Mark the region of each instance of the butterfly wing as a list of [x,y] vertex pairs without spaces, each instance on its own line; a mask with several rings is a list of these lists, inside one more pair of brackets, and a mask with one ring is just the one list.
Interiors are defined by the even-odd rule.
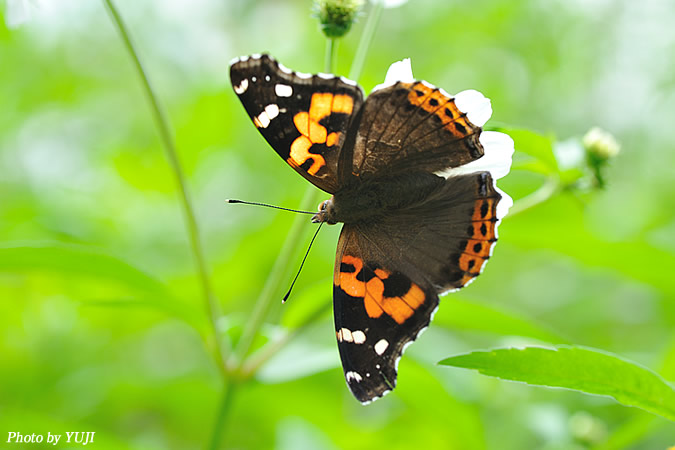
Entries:
[[357,226],[344,225],[338,245],[334,282],[334,315],[338,347],[347,384],[355,397],[363,403],[367,403],[391,391],[396,386],[397,364],[405,345],[415,339],[419,332],[427,326],[438,303],[438,296],[424,278],[413,281],[408,275],[394,269],[398,265],[386,254],[375,250],[368,239]]
[[299,173],[319,188],[330,193],[336,192],[338,188],[338,164],[349,126],[352,119],[363,103],[363,94],[361,88],[349,80],[331,75],[311,75],[294,72],[286,68],[267,54],[236,59],[230,66],[230,78],[235,92],[257,128],[274,150]]
[[489,171],[449,177],[442,186],[423,202],[391,213],[374,222],[345,225],[339,239],[334,276],[334,316],[339,350],[347,383],[357,399],[365,403],[382,396],[396,386],[397,365],[404,349],[427,327],[438,304],[438,294],[467,285],[481,272],[497,239],[497,224],[511,200],[497,189]]
[[459,166],[481,158],[484,152],[480,139],[481,127],[491,114],[490,102],[477,91],[465,91],[454,97],[424,81],[410,83],[398,82],[393,85],[376,90],[368,97],[363,107],[362,119],[354,147],[353,173],[363,179],[374,174],[379,174],[384,170],[391,174],[407,171],[423,171],[434,172]]

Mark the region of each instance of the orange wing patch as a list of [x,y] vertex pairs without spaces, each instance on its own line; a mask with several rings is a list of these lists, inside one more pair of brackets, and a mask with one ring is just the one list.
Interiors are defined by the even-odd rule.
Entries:
[[479,257],[477,256],[465,253],[462,253],[459,259],[459,263],[460,269],[469,274],[476,274],[480,273],[482,267],[485,262],[488,258]]
[[344,255],[341,261],[340,271],[336,271],[335,282],[344,292],[353,297],[362,298],[367,315],[372,318],[380,318],[384,313],[400,324],[404,323],[425,301],[425,293],[419,286],[411,282],[401,274],[393,274],[386,270],[379,268],[372,271],[372,277],[366,277],[362,259],[349,255]]
[[496,215],[496,204],[498,199],[494,198],[484,198],[477,201],[475,205],[474,210],[472,217],[472,221],[478,221],[489,220],[493,219]]
[[476,240],[478,239],[469,239],[463,253],[486,259],[489,257],[491,248],[495,241]]
[[431,87],[424,83],[419,82],[414,84],[403,84],[403,86],[410,89],[408,96],[408,100],[414,105],[419,107],[430,113],[434,113],[438,118],[445,128],[458,138],[462,138],[470,134],[470,131],[476,127],[467,120],[466,115],[457,108],[453,99],[445,95],[439,90]]
[[496,206],[498,199],[488,197],[480,199],[476,202],[472,216],[472,221],[468,228],[467,232],[470,237],[466,242],[466,244],[458,260],[459,268],[465,273],[459,281],[459,286],[465,285],[474,278],[479,275],[485,263],[489,259],[491,249],[496,241]]
[[314,144],[325,144],[329,147],[336,145],[341,137],[339,132],[328,133],[326,128],[320,124],[321,120],[333,113],[351,114],[353,110],[353,98],[347,94],[315,93],[311,99],[309,111],[297,113],[293,118],[294,125],[301,135],[291,144],[290,155],[287,162],[296,169],[311,159],[313,163],[307,171],[311,175],[315,175],[327,163],[322,155],[308,152]]
[[493,240],[496,238],[495,231],[495,219],[489,219],[487,220],[480,220],[472,222],[469,226],[467,232],[470,238],[474,239],[485,240]]
[[[414,105],[421,107],[425,102],[428,96],[432,93],[433,89],[427,85],[423,83],[418,82],[410,87],[410,91],[408,95],[408,100]],[[409,84],[403,86],[409,87]]]

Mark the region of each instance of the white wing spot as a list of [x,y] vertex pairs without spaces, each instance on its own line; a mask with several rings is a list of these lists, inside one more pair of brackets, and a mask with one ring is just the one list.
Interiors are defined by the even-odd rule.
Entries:
[[362,376],[358,373],[353,371],[349,371],[345,373],[345,375],[347,382],[349,382],[353,380],[357,382],[359,382],[363,380]]
[[280,111],[278,105],[274,104],[269,105],[265,107],[265,112],[270,120],[274,119],[278,116]]
[[352,334],[350,330],[346,328],[341,328],[340,333],[342,337],[342,340],[346,342],[353,342],[353,338]]
[[388,341],[384,339],[380,339],[374,346],[374,349],[377,354],[381,355],[385,352],[389,345]]
[[293,88],[289,85],[281,84],[277,84],[275,87],[275,92],[277,96],[282,97],[288,97],[292,96],[293,92]]
[[366,339],[366,335],[363,331],[357,330],[352,333],[353,341],[356,344],[361,344],[365,343]]
[[251,77],[251,81],[255,83],[257,81],[257,77],[253,76]]
[[257,117],[254,118],[254,124],[259,128],[267,128],[269,125],[272,119],[276,118],[279,114],[279,107],[275,104],[270,104],[265,107],[264,111],[260,113]]
[[234,86],[234,90],[237,95],[240,95],[244,93],[247,89],[249,84],[248,79],[243,79],[238,86]]
[[308,79],[312,77],[312,75],[308,73],[299,72],[295,72],[296,76],[302,79]]
[[272,79],[270,77],[269,75],[265,75],[265,81],[268,82]]

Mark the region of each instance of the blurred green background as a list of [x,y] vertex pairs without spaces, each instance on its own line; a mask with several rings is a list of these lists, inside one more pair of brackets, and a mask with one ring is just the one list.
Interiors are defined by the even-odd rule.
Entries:
[[[318,308],[323,313],[263,365],[254,378],[238,387],[224,421],[224,448],[330,449],[341,448],[544,449],[664,449],[675,444],[675,426],[665,420],[606,398],[500,381],[474,372],[435,365],[445,357],[478,349],[552,343],[575,343],[615,352],[675,380],[675,30],[675,5],[671,0],[457,2],[413,0],[397,8],[384,10],[360,79],[366,92],[382,80],[390,62],[411,56],[415,76],[453,92],[477,88],[493,101],[493,124],[532,130],[552,138],[562,154],[595,125],[610,131],[622,142],[622,151],[607,170],[607,189],[566,193],[503,221],[495,253],[482,276],[468,288],[444,297],[433,324],[402,358],[396,392],[364,408],[349,394],[340,367],[330,310],[332,266],[339,227],[324,227],[288,304],[278,304],[291,279],[285,276],[274,289],[273,308],[255,348],[283,336]],[[204,342],[209,327],[174,180],[141,85],[118,34],[101,2],[0,1],[0,236],[0,443],[10,431],[40,434],[95,430],[94,448],[202,448],[210,442],[222,388],[220,372]],[[156,1],[118,3],[146,69],[171,122],[192,195],[215,290],[225,315],[216,323],[225,336],[235,340],[245,326],[294,219],[291,214],[223,203],[229,197],[297,207],[309,187],[264,143],[231,90],[227,62],[236,56],[267,51],[295,71],[322,71],[325,43],[307,0],[285,2],[236,0]],[[515,168],[499,185],[517,201],[540,188],[543,175]],[[370,7],[340,45],[338,73],[347,75]],[[311,235],[307,228],[286,265],[293,270]],[[17,8],[28,8],[30,20],[19,24]]]

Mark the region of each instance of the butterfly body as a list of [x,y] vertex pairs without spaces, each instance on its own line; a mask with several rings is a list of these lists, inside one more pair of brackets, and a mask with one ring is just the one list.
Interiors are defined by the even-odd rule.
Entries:
[[326,211],[320,211],[317,222],[356,224],[362,222],[376,222],[389,212],[402,210],[408,206],[421,203],[432,192],[441,187],[445,179],[427,172],[412,172],[393,177],[385,177],[360,181],[339,191],[330,199],[322,204]]
[[439,295],[465,286],[481,273],[497,239],[497,226],[512,200],[497,188],[495,181],[509,170],[514,143],[503,133],[483,132],[481,127],[491,113],[489,101],[473,90],[453,96],[423,81],[397,81],[377,88],[364,100],[362,89],[350,80],[325,74],[311,75],[291,71],[267,55],[255,55],[233,61],[230,74],[234,90],[259,131],[278,154],[305,179],[333,196],[321,204],[313,222],[344,223],[337,246],[333,283],[334,317],[338,347],[347,384],[356,398],[365,404],[391,391],[396,384],[398,362],[404,350],[428,325],[439,304]]

